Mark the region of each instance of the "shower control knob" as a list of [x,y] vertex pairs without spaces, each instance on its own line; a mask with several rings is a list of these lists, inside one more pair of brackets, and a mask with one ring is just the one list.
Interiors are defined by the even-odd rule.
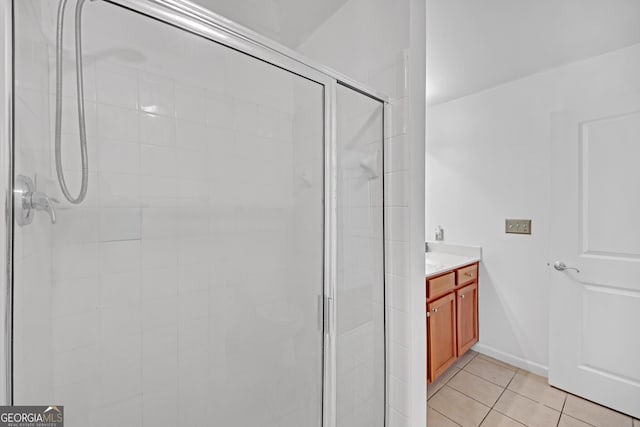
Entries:
[[44,211],[48,213],[52,225],[56,223],[56,215],[53,203],[58,201],[48,196],[43,192],[35,191],[33,180],[26,176],[20,175],[15,178],[14,195],[15,217],[17,225],[23,226],[30,224],[33,220],[36,211]]

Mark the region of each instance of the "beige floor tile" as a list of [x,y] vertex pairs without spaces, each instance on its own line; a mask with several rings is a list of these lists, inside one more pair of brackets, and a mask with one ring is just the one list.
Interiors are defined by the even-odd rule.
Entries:
[[561,416],[560,421],[558,425],[558,427],[591,427],[590,425],[583,422],[567,415],[563,413]]
[[487,416],[481,425],[481,427],[520,427],[524,426],[524,425],[494,410],[492,410]]
[[556,426],[561,413],[548,407],[517,394],[507,389],[499,399],[494,408],[497,411],[530,427],[545,427]]
[[468,371],[502,387],[506,387],[515,374],[515,368],[508,368],[499,365],[480,357],[480,355],[475,358],[464,367],[464,370]]
[[541,377],[525,371],[519,371],[509,384],[508,389],[559,411],[562,410],[567,393],[549,386],[545,377]]
[[482,359],[486,360],[510,370],[518,370],[518,368],[489,356],[482,354],[479,353],[478,356]]
[[504,388],[496,385],[482,378],[461,369],[447,384],[448,386],[490,407],[493,406],[502,393]]
[[477,427],[488,413],[490,408],[445,385],[442,389],[429,400],[429,406],[460,425],[464,427]]
[[632,427],[632,418],[612,410],[573,395],[568,395],[563,412],[575,418],[597,427]]
[[454,376],[458,373],[459,369],[455,366],[452,366],[433,382],[427,385],[427,399],[430,399],[436,393]]
[[427,427],[458,427],[458,424],[455,423],[447,418],[443,415],[433,409],[429,407],[427,411]]
[[469,350],[469,351],[459,358],[454,364],[454,366],[456,366],[461,369],[478,355],[478,353],[472,350]]

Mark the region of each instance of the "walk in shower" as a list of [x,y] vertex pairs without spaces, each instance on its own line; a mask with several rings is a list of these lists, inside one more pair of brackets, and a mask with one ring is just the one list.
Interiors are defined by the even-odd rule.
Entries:
[[[69,0],[62,32],[57,34],[59,0],[0,0],[3,48],[0,160],[6,210],[4,279],[6,401],[15,404],[64,405],[67,427],[107,426],[344,427],[385,426],[386,390],[383,183],[384,98],[200,7],[183,0],[82,0],[82,86],[78,85],[76,46],[75,0]],[[86,157],[80,152],[86,140]],[[61,175],[69,188],[63,191]]]

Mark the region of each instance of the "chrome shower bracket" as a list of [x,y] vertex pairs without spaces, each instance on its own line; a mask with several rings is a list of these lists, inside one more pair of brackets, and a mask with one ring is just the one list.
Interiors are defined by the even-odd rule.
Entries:
[[32,223],[35,215],[35,211],[44,211],[48,213],[52,224],[56,224],[56,215],[53,203],[58,201],[48,197],[44,192],[35,191],[34,181],[29,177],[23,175],[19,175],[15,177],[14,192],[14,198],[15,220],[19,226],[24,226]]

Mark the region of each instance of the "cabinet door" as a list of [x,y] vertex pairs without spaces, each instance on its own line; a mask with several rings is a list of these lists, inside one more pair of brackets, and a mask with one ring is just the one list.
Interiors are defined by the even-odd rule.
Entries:
[[464,287],[456,292],[457,298],[457,335],[458,355],[461,355],[469,349],[474,344],[478,341],[478,284],[474,283]]
[[430,382],[434,380],[455,362],[457,356],[456,349],[456,301],[455,294],[453,292],[437,300],[427,304],[428,315],[427,320],[428,354],[428,381]]

